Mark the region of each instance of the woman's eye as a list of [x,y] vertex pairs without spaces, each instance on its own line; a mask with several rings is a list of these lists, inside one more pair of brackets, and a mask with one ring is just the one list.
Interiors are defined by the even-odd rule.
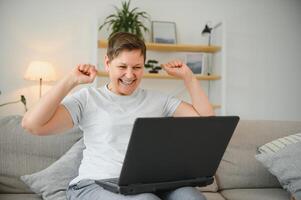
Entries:
[[119,66],[120,69],[126,69],[126,66]]

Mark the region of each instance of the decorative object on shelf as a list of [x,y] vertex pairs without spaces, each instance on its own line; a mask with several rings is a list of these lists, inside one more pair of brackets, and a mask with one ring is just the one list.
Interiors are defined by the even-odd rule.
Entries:
[[0,104],[0,107],[11,104],[13,104],[21,102],[23,103],[25,110],[26,112],[27,110],[27,108],[26,99],[24,95],[21,95],[21,99],[16,101],[7,102],[7,103]]
[[120,8],[114,6],[116,10],[117,14],[112,14],[106,17],[104,22],[99,28],[100,31],[105,25],[108,25],[108,31],[111,27],[111,31],[110,36],[115,33],[118,32],[127,32],[132,33],[138,36],[142,39],[143,39],[142,31],[147,32],[149,31],[147,27],[143,24],[142,19],[150,20],[149,19],[149,15],[144,11],[138,11],[139,7],[136,7],[130,10],[130,5],[131,1],[126,2],[122,2],[122,7]]
[[41,99],[42,89],[42,81],[55,81],[56,79],[56,74],[55,72],[52,64],[48,62],[38,61],[35,61],[31,62],[27,69],[25,74],[24,77],[27,80],[35,80],[33,81],[39,80],[40,87],[39,88],[39,96]]
[[176,30],[176,26],[175,22],[161,21],[152,21],[152,42],[159,43],[164,43],[173,44],[177,43]]
[[203,54],[201,53],[187,53],[185,57],[186,59],[186,65],[191,69],[194,74],[204,74],[205,72],[204,65]]
[[223,23],[220,22],[216,24],[217,25],[211,27],[209,21],[205,26],[202,32],[202,35],[208,35],[208,46],[211,46],[211,36],[212,30],[216,29],[218,27]]
[[160,72],[158,71],[162,69],[161,67],[157,65],[159,63],[157,62],[159,61],[155,60],[150,59],[150,61],[149,59],[145,65],[145,68],[150,68],[149,73],[157,73]]

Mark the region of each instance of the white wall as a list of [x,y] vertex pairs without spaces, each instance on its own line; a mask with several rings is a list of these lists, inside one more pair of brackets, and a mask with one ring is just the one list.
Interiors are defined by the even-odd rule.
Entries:
[[[217,22],[223,20],[227,26],[225,37],[226,65],[226,106],[227,114],[236,114],[246,119],[262,119],[301,120],[301,93],[299,87],[301,83],[301,67],[299,63],[301,48],[301,24],[301,0],[256,0],[252,1],[246,0],[193,0],[181,1],[167,0],[158,2],[150,0],[139,1],[132,0],[132,6],[137,6],[149,13],[153,20],[170,21],[177,22],[178,43],[206,43],[206,39],[200,34],[204,25],[207,21]],[[0,0],[0,89],[2,93],[0,97],[0,104],[7,101],[18,99],[20,94],[25,94],[30,108],[37,101],[38,92],[37,83],[23,80],[23,76],[29,62],[37,59],[50,61],[55,65],[60,78],[78,63],[88,62],[97,63],[97,50],[96,46],[97,34],[97,27],[113,10],[113,5],[120,5],[120,0],[90,0],[86,1],[76,0],[54,0],[50,1],[30,0]],[[23,112],[22,104],[15,104],[11,106],[0,107],[0,115],[14,114]],[[104,37],[107,35],[101,32],[98,36]],[[46,92],[51,86],[42,89]],[[146,85],[154,83],[146,81]]]

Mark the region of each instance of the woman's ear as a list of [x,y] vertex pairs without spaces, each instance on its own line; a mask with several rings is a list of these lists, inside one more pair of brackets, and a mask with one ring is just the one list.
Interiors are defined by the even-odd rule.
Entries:
[[110,61],[108,56],[106,54],[104,60],[105,71],[108,72],[109,71],[109,67]]

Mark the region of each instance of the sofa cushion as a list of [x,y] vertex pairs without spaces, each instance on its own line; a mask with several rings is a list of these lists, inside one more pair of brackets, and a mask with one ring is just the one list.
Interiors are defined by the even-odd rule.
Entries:
[[301,133],[296,134],[275,140],[259,148],[261,153],[257,154],[256,159],[262,163],[271,173],[277,177],[283,188],[290,192],[297,200],[301,200],[301,155],[300,157],[301,151]]
[[207,200],[225,200],[225,199],[220,193],[214,192],[203,192],[203,193]]
[[279,138],[270,142],[259,147],[258,150],[259,153],[268,154],[277,153],[285,148],[291,146],[289,145],[301,142],[301,133],[297,133],[285,137]]
[[66,200],[66,190],[71,180],[75,178],[78,174],[78,169],[82,159],[82,155],[84,147],[83,139],[81,139],[72,146],[70,150],[69,150],[59,159],[51,165],[45,169],[34,174],[21,176],[21,180],[27,184],[31,189],[33,191],[38,194],[42,196],[44,200]]
[[32,193],[26,185],[20,180],[20,176],[26,174],[30,174],[41,170],[47,167],[60,157],[77,141],[82,137],[82,132],[77,128],[68,131],[64,134],[48,136],[38,136],[32,135],[25,131],[21,126],[22,116],[8,116],[0,119],[0,158],[1,156],[0,165],[0,193]]
[[42,200],[42,198],[35,194],[0,194],[0,200]]
[[301,122],[272,121],[256,120],[241,120],[238,125],[221,162],[216,174],[216,179],[220,190],[221,189],[248,188],[281,187],[276,177],[269,173],[254,157],[256,155],[258,147],[277,138],[296,133],[301,131]]
[[221,191],[222,196],[223,196],[228,200],[288,200],[290,199],[290,195],[285,190],[276,188],[264,188],[260,189],[237,189],[225,190]]

